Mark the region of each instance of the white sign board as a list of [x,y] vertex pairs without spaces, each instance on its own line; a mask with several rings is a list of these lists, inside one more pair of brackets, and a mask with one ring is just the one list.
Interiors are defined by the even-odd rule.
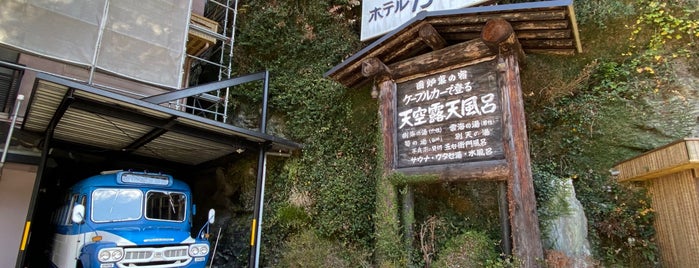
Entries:
[[434,11],[456,9],[481,4],[489,0],[362,0],[361,41],[365,41],[389,32],[395,29],[415,16],[420,12],[425,11]]

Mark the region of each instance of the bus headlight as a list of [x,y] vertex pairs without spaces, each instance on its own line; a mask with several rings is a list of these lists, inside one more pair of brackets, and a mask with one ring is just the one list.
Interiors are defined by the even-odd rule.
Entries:
[[205,256],[208,254],[209,250],[209,246],[205,244],[192,244],[194,245],[190,245],[189,252],[190,256],[195,257]]
[[105,248],[100,250],[98,253],[98,257],[99,261],[104,262],[116,262],[120,261],[123,257],[123,249],[121,248]]

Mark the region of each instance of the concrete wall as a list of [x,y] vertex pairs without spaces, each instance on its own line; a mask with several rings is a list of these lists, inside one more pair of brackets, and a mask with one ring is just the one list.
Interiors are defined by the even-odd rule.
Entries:
[[25,221],[31,198],[37,171],[37,166],[11,163],[6,163],[2,171],[0,179],[0,242],[0,267],[15,267],[18,250],[20,249],[22,237],[24,231]]

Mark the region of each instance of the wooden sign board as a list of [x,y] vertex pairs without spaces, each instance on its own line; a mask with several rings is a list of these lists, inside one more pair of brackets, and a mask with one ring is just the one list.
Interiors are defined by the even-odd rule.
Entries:
[[395,103],[395,159],[396,169],[448,165],[453,165],[498,159],[504,159],[503,142],[503,116],[501,94],[497,79],[496,59],[459,68],[403,82],[397,84]]

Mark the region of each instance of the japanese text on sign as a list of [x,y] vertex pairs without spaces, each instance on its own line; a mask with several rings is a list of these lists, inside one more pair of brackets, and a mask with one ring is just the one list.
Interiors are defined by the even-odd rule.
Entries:
[[362,19],[361,40],[364,41],[377,36],[388,32],[406,22],[417,15],[420,11],[435,11],[461,8],[483,3],[488,0],[362,0]]
[[502,156],[502,112],[500,106],[500,98],[494,70],[494,63],[491,61],[398,84],[396,109],[397,167],[406,167],[476,161],[498,158]]

